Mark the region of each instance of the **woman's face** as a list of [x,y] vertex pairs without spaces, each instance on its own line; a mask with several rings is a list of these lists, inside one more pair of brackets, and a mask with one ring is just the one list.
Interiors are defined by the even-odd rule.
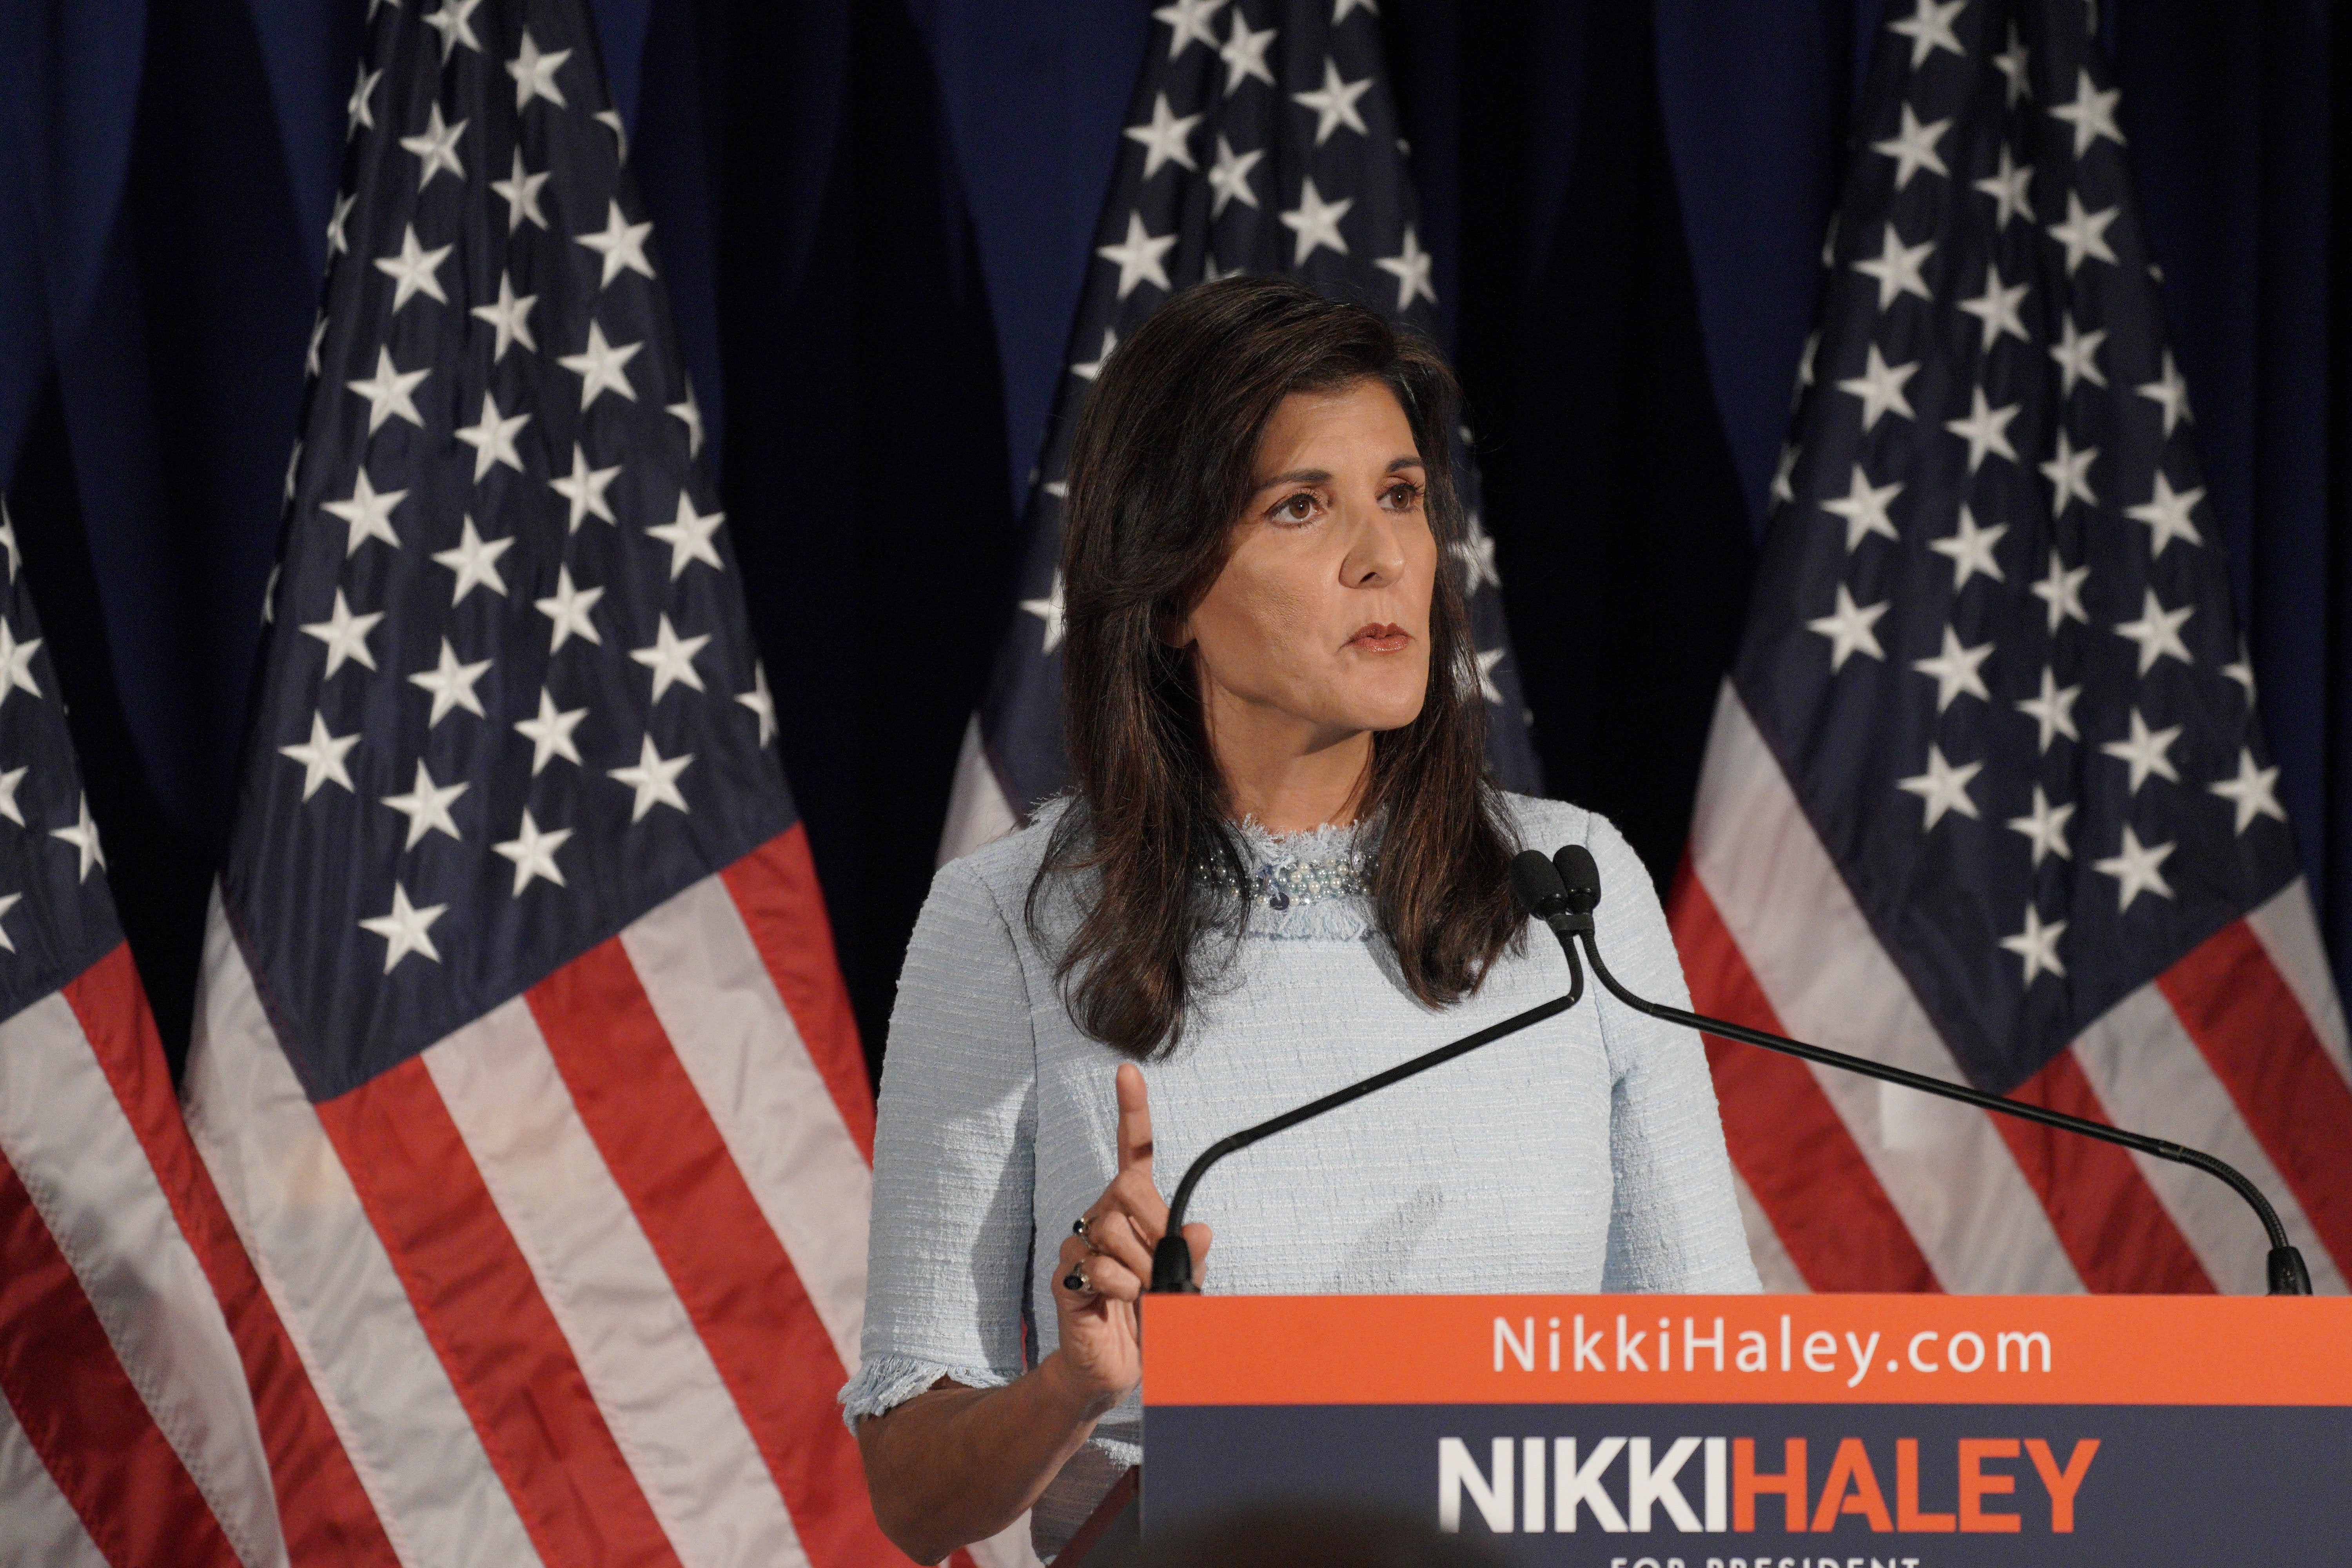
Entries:
[[1221,746],[1256,731],[1270,742],[1310,751],[1365,731],[1399,729],[1417,718],[1426,695],[1430,659],[1430,611],[1438,550],[1424,503],[1425,469],[1406,416],[1386,384],[1368,379],[1337,390],[1288,395],[1266,425],[1254,467],[1255,488],[1234,527],[1231,557],[1182,629],[1196,654],[1205,710]]

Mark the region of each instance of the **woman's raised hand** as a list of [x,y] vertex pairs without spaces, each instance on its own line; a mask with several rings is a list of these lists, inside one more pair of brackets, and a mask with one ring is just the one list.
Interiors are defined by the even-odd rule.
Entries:
[[[1059,1321],[1059,1355],[1078,1387],[1098,1409],[1108,1409],[1139,1383],[1141,1374],[1137,1302],[1151,1277],[1151,1252],[1164,1232],[1169,1211],[1153,1181],[1153,1141],[1146,1082],[1139,1067],[1124,1063],[1116,1073],[1118,1170],[1109,1184],[1080,1218],[1082,1226],[1062,1242],[1052,1289]],[[1202,1275],[1211,1241],[1209,1226],[1195,1223],[1183,1227],[1197,1279]]]

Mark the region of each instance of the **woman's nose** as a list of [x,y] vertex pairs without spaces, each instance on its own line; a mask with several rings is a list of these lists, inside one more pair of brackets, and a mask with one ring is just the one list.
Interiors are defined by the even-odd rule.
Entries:
[[1352,587],[1384,587],[1403,576],[1406,562],[1402,533],[1396,518],[1373,505],[1353,519],[1353,534],[1350,549],[1343,565],[1343,580]]

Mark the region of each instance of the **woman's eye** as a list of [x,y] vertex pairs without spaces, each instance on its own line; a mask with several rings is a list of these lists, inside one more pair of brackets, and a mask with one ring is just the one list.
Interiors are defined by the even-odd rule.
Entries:
[[1278,504],[1275,510],[1274,516],[1276,521],[1294,522],[1306,522],[1313,514],[1316,500],[1310,493],[1301,492]]
[[1399,485],[1391,489],[1387,495],[1387,502],[1395,510],[1410,510],[1420,501],[1420,489],[1412,485]]

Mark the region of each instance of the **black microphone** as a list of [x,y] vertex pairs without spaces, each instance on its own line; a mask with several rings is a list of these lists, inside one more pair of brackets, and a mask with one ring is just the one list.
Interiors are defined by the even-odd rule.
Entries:
[[[1191,1252],[1181,1233],[1184,1216],[1199,1180],[1220,1160],[1260,1141],[1570,1010],[1583,995],[1583,977],[1572,948],[1568,954],[1572,981],[1569,993],[1217,1142],[1202,1152],[1188,1167],[1171,1201],[1166,1229],[1154,1249],[1150,1290],[1155,1293],[1196,1293]],[[1526,913],[1554,924],[1568,918],[1569,896],[1553,864],[1538,851],[1522,851],[1510,865],[1510,883],[1516,900]],[[1588,913],[1583,929],[1591,929]]]
[[1594,974],[1612,994],[1629,1006],[1657,1018],[2043,1125],[2058,1128],[2208,1173],[2227,1184],[2252,1206],[2265,1228],[2270,1243],[2267,1265],[2270,1295],[2311,1295],[2312,1288],[2305,1262],[2290,1240],[2272,1204],[2253,1183],[2229,1163],[2201,1151],[1760,1030],[1643,999],[1627,991],[1607,970],[1598,952],[1591,912],[1601,900],[1599,868],[1586,847],[1573,843],[1558,850],[1554,865],[1563,889],[1562,918],[1549,921],[1581,984],[1570,931],[1580,937]]

